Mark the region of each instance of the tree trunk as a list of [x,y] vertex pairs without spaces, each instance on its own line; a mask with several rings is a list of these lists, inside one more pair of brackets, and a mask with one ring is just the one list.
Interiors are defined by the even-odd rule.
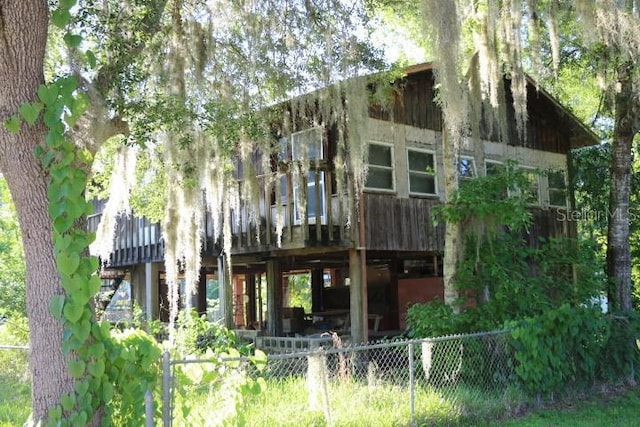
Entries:
[[[457,271],[457,267],[462,255],[463,249],[462,234],[460,224],[447,221],[445,224],[445,235],[443,265],[444,301],[447,305],[451,306],[455,313],[459,312],[459,306],[457,303],[459,298],[459,294],[455,284],[455,278]],[[445,179],[445,203],[450,202],[452,195],[458,188],[458,181],[459,175],[458,162],[460,150],[459,139],[451,138],[447,129],[443,127],[443,168]]]
[[[35,422],[46,417],[48,408],[59,403],[62,394],[72,390],[73,382],[67,370],[67,358],[62,352],[62,324],[49,313],[49,303],[53,295],[63,293],[55,264],[52,224],[48,214],[47,177],[34,153],[34,147],[43,143],[46,130],[42,123],[38,122],[34,126],[23,125],[19,134],[10,133],[0,125],[0,169],[6,178],[18,215],[22,230],[26,264],[26,288],[27,308],[30,330],[30,367],[32,378],[33,414]],[[48,6],[45,0],[3,0],[0,4],[0,124],[16,113],[23,103],[35,101],[38,86],[43,82],[43,61],[48,31]]]
[[636,126],[637,107],[634,103],[634,96],[632,79],[634,64],[628,60],[617,69],[619,88],[615,101],[615,125],[612,149],[611,178],[608,231],[607,260],[607,272],[611,282],[611,287],[609,291],[610,304],[614,310],[628,311],[632,309],[631,290],[631,265],[629,225],[630,185],[631,180],[632,144],[634,135],[637,131]]

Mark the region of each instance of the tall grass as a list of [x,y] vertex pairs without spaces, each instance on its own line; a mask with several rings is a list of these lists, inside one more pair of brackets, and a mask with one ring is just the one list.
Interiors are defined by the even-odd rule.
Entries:
[[[27,349],[0,349],[0,427],[17,426],[22,426],[31,413],[31,388],[28,372]],[[0,325],[0,345],[24,345],[28,342],[21,330],[21,325],[15,325],[10,321]]]
[[[332,381],[327,384],[326,396],[310,396],[310,390],[317,390],[309,387],[306,378],[298,377],[278,382],[271,381],[264,392],[248,400],[244,409],[248,425],[269,427],[280,426],[409,426],[412,422],[409,388],[405,386],[397,386],[384,383],[373,385],[352,380]],[[525,401],[524,395],[514,390],[509,393],[509,397],[503,393],[493,395],[469,389],[460,388],[448,391],[445,395],[429,387],[416,386],[414,421],[419,425],[468,425],[469,420],[495,421],[511,414],[513,409],[522,406]]]

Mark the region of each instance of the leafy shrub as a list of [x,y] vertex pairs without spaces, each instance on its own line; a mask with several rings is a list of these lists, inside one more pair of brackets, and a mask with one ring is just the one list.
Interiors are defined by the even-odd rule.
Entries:
[[237,349],[242,355],[248,355],[250,351],[249,347],[241,345],[234,333],[225,327],[217,323],[209,321],[205,315],[200,315],[196,310],[184,310],[180,312],[177,324],[176,345],[178,352],[182,354],[204,354],[207,350],[211,350],[215,353],[227,352],[231,349]]
[[[141,330],[130,329],[123,331],[113,331],[110,339],[106,341],[107,362],[104,369],[110,381],[102,383],[102,391],[105,396],[105,400],[109,401],[106,410],[109,419],[113,425],[145,425],[145,395],[148,390],[153,391],[157,389],[158,382],[161,375],[160,359],[162,351],[153,337]],[[156,403],[155,407],[159,409],[160,405]]]
[[579,381],[591,381],[596,378],[598,363],[609,339],[610,325],[603,314],[597,309],[585,307],[571,307],[566,304],[556,309],[548,311],[541,315],[510,324],[512,342],[516,364],[515,370],[526,391],[536,394],[544,394],[556,391],[568,383]]
[[634,370],[640,365],[640,350],[636,341],[640,336],[640,317],[637,312],[633,311],[620,315],[611,317],[609,321],[611,326],[609,337],[598,361],[598,376],[605,381],[615,381],[628,378],[632,378],[635,374]]
[[440,300],[437,300],[422,304],[414,304],[409,307],[407,311],[407,335],[411,338],[417,338],[436,337],[453,334],[461,332],[460,329],[461,320],[460,316],[454,313],[452,308]]

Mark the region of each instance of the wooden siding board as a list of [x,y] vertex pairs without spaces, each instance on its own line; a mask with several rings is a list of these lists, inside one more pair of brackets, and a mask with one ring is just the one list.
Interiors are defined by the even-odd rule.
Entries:
[[412,198],[400,199],[392,195],[365,194],[365,218],[367,238],[367,249],[372,250],[397,251],[419,251],[442,252],[444,248],[443,234],[441,225],[433,227],[431,219],[431,207],[441,202],[431,199]]

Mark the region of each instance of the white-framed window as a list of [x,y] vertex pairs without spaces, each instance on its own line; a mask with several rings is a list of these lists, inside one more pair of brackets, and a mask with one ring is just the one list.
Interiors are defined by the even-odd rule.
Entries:
[[526,188],[520,189],[527,204],[534,205],[540,205],[540,190],[539,175],[538,171],[532,168],[525,167],[521,167],[528,184]]
[[409,194],[422,195],[433,195],[437,194],[435,159],[435,154],[431,151],[409,148],[407,150],[409,190]]
[[503,165],[502,162],[497,161],[493,160],[485,160],[485,174],[488,176],[497,174]]
[[395,191],[394,162],[394,154],[393,145],[376,142],[369,142],[368,171],[365,188],[377,190],[391,191]]
[[555,207],[559,207],[566,208],[567,204],[567,192],[566,177],[564,171],[551,171],[547,173],[549,205]]
[[[284,161],[291,160],[296,160],[300,161],[304,160],[315,161],[324,159],[323,129],[320,125],[292,133],[289,138],[285,137],[279,138],[279,159]],[[318,189],[320,201],[320,206],[316,206],[316,170],[309,170],[307,177],[307,189],[306,193],[307,213],[310,222],[313,224],[318,216],[324,218],[326,211],[325,188],[325,173],[321,171],[318,177]],[[300,191],[299,184],[294,182],[292,190],[294,218],[294,222],[298,224],[302,222],[299,209],[300,197]],[[287,187],[288,183],[287,176],[282,176],[280,183],[280,192],[282,205],[288,203]]]
[[458,165],[459,177],[462,179],[471,179],[477,176],[475,164],[473,157],[467,156],[461,156],[458,161]]
[[319,160],[324,158],[323,139],[323,128],[320,126],[310,128],[292,133],[290,137],[282,136],[278,139],[278,160],[286,162],[292,160]]
[[323,129],[319,126],[314,127],[297,132],[291,134],[291,152],[293,160],[319,160],[324,158],[323,141]]
[[[316,171],[312,170],[308,172],[307,181],[307,192],[306,196],[307,208],[307,216],[310,223],[316,223],[318,216],[320,217],[320,222],[323,222],[326,212],[325,187],[325,172],[320,172],[318,176],[318,186],[316,190]],[[294,222],[299,224],[302,220],[298,207],[298,203],[300,203],[298,195],[299,189],[298,185],[294,185],[293,191],[294,203]],[[320,206],[316,206],[316,191],[318,191]]]

